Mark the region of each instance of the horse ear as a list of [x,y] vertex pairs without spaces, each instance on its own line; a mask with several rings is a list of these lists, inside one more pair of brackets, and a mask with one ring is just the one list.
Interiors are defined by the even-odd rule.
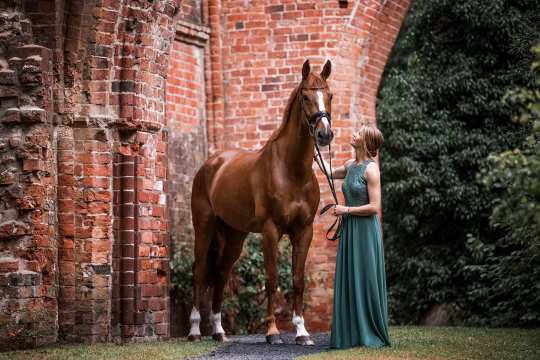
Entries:
[[304,62],[302,70],[302,79],[305,80],[306,80],[310,72],[310,66],[309,59]]
[[329,60],[327,60],[321,72],[321,76],[325,81],[330,76],[331,72],[331,61]]

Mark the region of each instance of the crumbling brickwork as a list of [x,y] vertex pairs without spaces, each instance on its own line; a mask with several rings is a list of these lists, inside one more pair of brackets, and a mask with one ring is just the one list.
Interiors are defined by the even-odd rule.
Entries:
[[0,159],[1,163],[0,186],[0,303],[1,310],[0,336],[18,340],[22,345],[47,343],[55,340],[57,329],[53,326],[57,315],[56,261],[57,253],[55,211],[56,188],[54,175],[56,171],[53,124],[54,116],[52,96],[53,74],[53,64],[52,51],[33,42],[31,21],[14,7],[0,13],[0,25],[3,36],[0,42]]
[[[0,2],[2,31],[7,35],[0,40],[2,182],[0,186],[3,202],[0,211],[0,306],[2,310],[2,343],[8,346],[54,342],[59,338],[74,341],[100,341],[162,338],[169,335],[168,264],[169,257],[166,203],[167,179],[167,132],[165,126],[165,89],[170,47],[180,9],[180,1],[83,1],[13,0]],[[12,339],[24,339],[23,344],[16,344]]]
[[[174,243],[191,240],[189,204],[192,176],[205,158],[214,151],[237,147],[254,149],[261,145],[279,124],[288,94],[300,79],[301,64],[308,57],[315,69],[329,58],[334,64],[331,85],[334,93],[333,126],[337,135],[333,148],[336,159],[351,157],[347,139],[360,120],[375,120],[375,99],[382,72],[410,0],[305,1],[133,0],[0,0],[0,277],[0,344],[5,347],[45,344],[62,339],[70,341],[126,341],[167,338],[170,334],[169,259]],[[317,219],[315,240],[310,252],[308,270],[312,279],[307,319],[308,329],[328,330],[331,308],[335,244],[325,241],[323,235],[328,219]],[[331,198],[321,176],[323,203]]]

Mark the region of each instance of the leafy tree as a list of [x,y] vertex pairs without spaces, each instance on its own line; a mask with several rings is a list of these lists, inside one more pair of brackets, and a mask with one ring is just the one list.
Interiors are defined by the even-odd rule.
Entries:
[[478,172],[487,162],[488,155],[516,147],[526,137],[526,129],[509,121],[513,107],[500,103],[504,93],[517,86],[533,86],[534,82],[529,66],[531,59],[529,48],[540,39],[539,0],[481,0],[477,1],[459,0],[417,1],[413,2],[384,75],[378,102],[378,124],[385,135],[386,143],[381,151],[385,237],[391,320],[398,323],[416,323],[435,304],[454,304],[456,321],[470,316],[470,312],[480,312],[480,317],[489,315],[471,305],[466,294],[470,289],[465,282],[464,268],[469,264],[468,233],[491,245],[505,232],[501,229],[490,227],[489,220],[495,195],[475,180]]
[[[537,74],[535,88],[524,88],[509,92],[504,101],[518,111],[513,121],[520,124],[530,131],[524,142],[517,148],[507,150],[499,154],[492,154],[479,175],[480,182],[484,184],[488,190],[496,194],[491,221],[492,228],[500,230],[505,234],[492,244],[483,242],[479,237],[470,236],[468,243],[472,256],[471,263],[464,269],[470,283],[476,283],[468,292],[471,301],[478,304],[491,314],[487,320],[475,315],[473,321],[496,325],[540,326],[540,78]],[[538,57],[531,68],[538,73],[540,66],[540,44],[533,49]]]

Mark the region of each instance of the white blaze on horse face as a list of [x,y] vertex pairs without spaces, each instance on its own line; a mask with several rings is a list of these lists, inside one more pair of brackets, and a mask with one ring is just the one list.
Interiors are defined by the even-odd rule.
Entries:
[[213,328],[213,334],[225,334],[225,332],[221,324],[221,313],[217,313],[217,314],[212,313],[211,317]]
[[[309,337],[310,336],[306,329],[305,328],[304,323],[304,319],[305,318],[297,316],[294,311],[293,313],[292,322],[296,329],[296,337],[305,336],[305,337]],[[314,343],[310,340],[308,341],[309,345]]]
[[197,336],[201,336],[200,329],[200,322],[201,318],[200,314],[197,309],[193,307],[190,317],[191,328],[190,331],[189,335]]
[[[320,113],[321,112],[325,112],[324,96],[323,95],[322,91],[317,91],[318,105]],[[328,120],[326,117],[322,117],[321,120],[323,123],[325,127],[326,132],[330,131],[329,130],[330,125]]]

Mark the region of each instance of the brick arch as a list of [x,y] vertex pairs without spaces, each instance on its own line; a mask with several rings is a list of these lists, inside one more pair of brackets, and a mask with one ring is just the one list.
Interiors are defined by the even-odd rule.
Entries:
[[[165,108],[166,78],[177,65],[169,60],[174,36],[198,48],[197,55],[205,58],[203,68],[197,71],[204,83],[200,88],[207,116],[200,119],[209,133],[205,136],[211,151],[239,146],[246,148],[258,147],[278,125],[289,92],[300,77],[301,63],[309,56],[315,69],[330,57],[335,63],[332,85],[339,93],[334,125],[339,127],[335,156],[341,160],[351,155],[344,141],[359,119],[374,119],[375,96],[383,67],[408,5],[408,0],[285,2],[278,4],[213,0],[184,0],[180,8],[180,0],[54,0],[11,0],[23,20],[21,40],[3,66],[2,81],[12,85],[2,88],[0,139],[4,147],[18,156],[1,180],[2,199],[11,201],[2,212],[0,227],[0,286],[11,294],[8,303],[0,302],[0,310],[10,310],[9,326],[15,326],[17,316],[28,317],[34,309],[44,309],[53,320],[58,316],[58,327],[30,340],[50,343],[60,337],[75,341],[104,341],[120,339],[156,339],[169,336],[168,272],[169,236],[166,197],[170,193],[167,169],[169,134],[188,136],[172,126]],[[335,246],[323,240],[324,220],[318,220],[309,262],[311,277],[311,307],[306,313],[310,329],[326,329],[331,315],[331,291]],[[189,48],[178,46],[174,56],[185,54]],[[324,185],[323,202],[331,199]],[[56,323],[45,317],[38,325]],[[176,123],[182,123],[187,118],[179,115]]]
[[[329,54],[335,54],[336,60],[335,72],[332,83],[335,89],[334,104],[334,126],[339,127],[336,136],[333,157],[341,162],[353,156],[349,143],[350,136],[360,123],[367,122],[375,123],[375,113],[376,99],[383,71],[392,48],[410,4],[410,0],[377,0],[363,1],[359,0],[352,3],[352,10],[339,29],[340,36],[336,48],[329,51]],[[315,293],[311,298],[311,304],[316,311],[310,312],[307,317],[317,329],[328,330],[331,321],[336,244],[326,241],[324,237],[326,228],[330,225],[328,216],[316,220],[314,241],[309,254],[317,254],[309,258],[310,273],[314,274],[311,286]],[[321,202],[324,203],[332,201],[331,195],[323,190],[329,188],[323,184]],[[326,183],[320,176],[319,183]]]
[[[375,102],[381,75],[409,4],[409,0],[316,1],[308,3],[288,1],[277,4],[261,2],[230,2],[211,0],[209,4],[211,35],[211,76],[212,92],[209,96],[214,110],[208,121],[209,146],[212,151],[237,147],[256,149],[263,144],[280,122],[285,103],[293,86],[300,80],[300,68],[305,59],[310,58],[313,69],[319,69],[327,58],[334,63],[330,84],[335,94],[333,106],[333,125],[336,129],[336,138],[333,148],[335,158],[342,161],[352,155],[348,141],[353,130],[361,120],[375,121]],[[325,240],[324,235],[329,217],[316,219],[315,235],[308,261],[308,268],[312,278],[310,300],[312,308],[305,313],[310,326],[316,329],[328,329],[331,313],[332,288],[336,249],[334,244]],[[329,190],[321,175],[322,204],[331,201]]]

